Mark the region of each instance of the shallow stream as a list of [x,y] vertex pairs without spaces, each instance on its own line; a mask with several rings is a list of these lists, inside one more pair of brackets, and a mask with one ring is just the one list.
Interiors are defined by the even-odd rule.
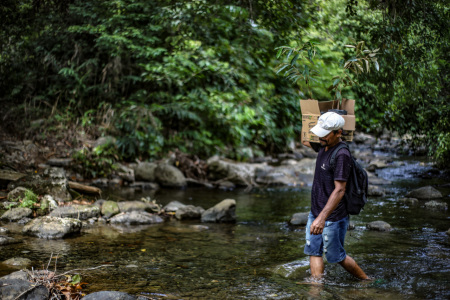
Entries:
[[[339,266],[327,264],[324,285],[318,286],[309,283],[308,257],[303,254],[304,240],[304,227],[292,227],[287,224],[293,213],[309,211],[310,188],[274,188],[226,191],[190,188],[183,191],[161,190],[154,194],[129,194],[117,191],[109,195],[112,200],[119,198],[133,200],[148,196],[164,205],[174,200],[208,209],[227,197],[237,201],[237,224],[206,224],[173,220],[160,225],[123,227],[97,224],[84,230],[81,236],[60,240],[43,240],[20,235],[21,226],[14,224],[2,224],[13,232],[11,236],[22,239],[23,243],[0,247],[0,262],[16,256],[32,259],[34,268],[47,268],[52,253],[58,259],[51,261],[49,269],[64,272],[76,269],[103,267],[82,272],[82,281],[87,283],[84,293],[106,290],[122,291],[155,299],[412,299],[450,299],[450,236],[445,233],[450,227],[449,212],[426,210],[422,204],[409,207],[396,201],[411,189],[427,185],[435,185],[445,196],[445,201],[449,204],[450,187],[440,180],[416,178],[412,175],[428,166],[415,161],[407,161],[405,165],[381,170],[378,175],[394,182],[383,187],[390,193],[384,198],[371,198],[362,214],[351,218],[357,227],[346,235],[346,250],[375,281],[366,283],[354,279]],[[387,221],[394,229],[389,232],[377,232],[366,230],[365,223],[378,220]],[[0,277],[15,270],[1,266]]]

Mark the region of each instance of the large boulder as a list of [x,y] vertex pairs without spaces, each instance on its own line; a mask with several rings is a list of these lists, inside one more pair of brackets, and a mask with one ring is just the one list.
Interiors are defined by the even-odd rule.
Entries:
[[22,207],[16,207],[18,208],[13,208],[5,212],[0,218],[0,219],[5,220],[14,221],[12,222],[18,221],[24,218],[28,217],[32,215],[32,211],[30,208]]
[[213,181],[223,180],[227,180],[239,186],[250,186],[255,185],[255,180],[254,182],[256,168],[260,167],[261,168],[264,164],[237,163],[214,156],[207,161],[208,167],[208,178]]
[[177,168],[171,165],[167,164],[160,164],[155,169],[155,179],[158,183],[164,187],[175,188],[184,188],[188,185],[185,177],[183,173]]
[[196,207],[192,205],[187,205],[183,207],[181,207],[177,210],[175,215],[178,220],[187,219],[200,219],[202,215],[202,214],[205,210],[201,207]]
[[165,222],[162,218],[157,215],[148,213],[144,211],[131,211],[133,212],[125,213],[121,213],[111,218],[110,221],[111,224],[121,224],[134,225],[151,224],[155,224]]
[[82,225],[82,222],[79,220],[71,218],[62,218],[50,216],[44,216],[33,220],[26,225],[24,227],[22,231],[25,234],[40,237],[38,238],[54,239],[58,239],[66,237],[75,234],[80,233]]
[[155,163],[151,162],[142,162],[137,165],[134,170],[135,172],[135,177],[137,181],[145,181],[154,182],[155,180],[155,169],[159,166]]
[[209,209],[202,213],[201,220],[203,222],[216,222],[220,223],[223,222],[236,222],[235,210],[236,208],[236,201],[233,199],[225,199],[213,207]]
[[8,185],[8,190],[14,190],[15,188],[20,186],[31,190],[35,193],[39,195],[43,195],[48,194],[54,197],[54,199],[58,201],[63,202],[71,201],[72,198],[68,190],[68,181],[64,169],[60,168],[47,168],[42,175],[36,174],[30,175],[19,180],[12,182]]
[[50,216],[64,218],[73,218],[81,220],[86,220],[90,218],[97,217],[100,215],[100,210],[97,206],[85,205],[74,205],[70,206],[67,206],[59,207],[53,210],[49,215]]
[[410,191],[407,195],[407,197],[414,198],[421,200],[435,199],[442,198],[442,194],[438,190],[431,186],[426,186]]
[[[42,285],[35,287],[35,285],[28,281],[19,279],[6,279],[0,278],[0,299],[5,300],[23,300],[27,299],[32,300],[45,300],[49,299],[49,292],[47,288]],[[23,296],[22,293],[26,293]]]

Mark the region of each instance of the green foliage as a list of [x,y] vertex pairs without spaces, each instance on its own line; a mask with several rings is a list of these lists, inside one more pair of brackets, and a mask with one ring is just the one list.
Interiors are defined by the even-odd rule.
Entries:
[[85,178],[87,179],[101,177],[107,177],[111,174],[114,169],[114,163],[120,158],[117,154],[118,151],[114,144],[110,142],[96,147],[92,149],[84,148],[74,153],[73,157],[75,165],[75,170]]
[[35,206],[35,204],[39,202],[38,197],[34,192],[28,189],[25,192],[24,198],[21,201],[21,202],[18,207],[21,207],[33,209]]

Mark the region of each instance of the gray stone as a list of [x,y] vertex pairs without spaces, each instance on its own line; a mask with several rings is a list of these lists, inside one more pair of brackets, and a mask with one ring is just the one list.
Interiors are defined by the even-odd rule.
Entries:
[[30,208],[22,207],[16,207],[18,208],[13,208],[5,212],[0,218],[0,219],[5,220],[13,221],[18,221],[22,219],[23,218],[29,217],[33,213],[31,209]]
[[[49,291],[45,286],[41,285],[36,287],[30,282],[25,280],[17,279],[6,279],[0,278],[0,299],[5,300],[47,300],[49,297]],[[30,290],[26,295],[19,298],[20,295],[29,290]]]
[[100,210],[97,206],[85,205],[70,205],[72,206],[67,206],[59,207],[53,210],[49,215],[50,216],[64,218],[73,218],[81,220],[86,220],[90,218],[97,217],[100,215]]
[[441,193],[433,187],[431,186],[427,186],[419,188],[413,190],[407,194],[407,197],[414,198],[416,198],[420,200],[425,200],[442,198],[443,197]]
[[153,203],[144,202],[140,201],[124,201],[122,202],[117,202],[117,204],[121,212],[144,211],[152,213],[153,212],[158,212],[159,210],[159,206]]
[[17,187],[21,186],[31,190],[35,193],[39,195],[43,195],[48,194],[54,197],[58,201],[64,202],[71,201],[72,198],[68,190],[68,181],[64,169],[60,168],[50,168],[45,170],[43,175],[35,174],[25,177],[20,180],[12,182],[8,185],[8,189],[11,190],[15,189]]
[[218,185],[219,188],[223,190],[232,190],[236,188],[236,186],[233,182],[226,180],[222,181],[220,181]]
[[180,208],[185,207],[186,205],[178,201],[171,201],[171,202],[167,204],[167,205],[163,207],[163,210],[166,212],[175,212]]
[[201,219],[202,222],[236,222],[235,210],[236,208],[236,201],[233,199],[225,199],[213,207],[208,209],[202,214]]
[[109,144],[114,145],[116,141],[116,140],[114,137],[110,136],[104,136],[106,137],[101,137],[99,138],[90,145],[94,148],[101,146],[104,146]]
[[22,270],[21,270],[9,274],[0,278],[0,280],[13,279],[18,279],[28,281],[28,273],[26,271]]
[[390,231],[391,229],[391,225],[386,222],[382,221],[374,221],[369,223],[365,226],[370,230],[379,231]]
[[17,240],[11,237],[0,235],[0,246],[12,244],[21,243],[22,241]]
[[447,210],[448,208],[448,206],[446,202],[436,201],[432,200],[425,203],[425,207],[428,209],[437,210]]
[[232,182],[238,186],[252,186],[256,184],[254,181],[255,173],[257,167],[262,167],[262,164],[238,163],[228,160],[218,158],[220,157],[215,156],[207,160],[208,168],[208,178],[213,181],[222,180],[227,180]]
[[399,202],[409,205],[417,205],[419,204],[419,200],[415,198],[402,198],[398,199]]
[[155,169],[155,180],[164,187],[175,188],[185,188],[187,185],[186,179],[183,173],[177,168],[171,165],[165,164],[160,164]]
[[57,208],[58,208],[58,204],[51,195],[45,195],[41,200],[41,208],[44,207],[49,207],[47,208],[51,211]]
[[178,220],[187,219],[200,219],[202,215],[202,214],[205,210],[201,207],[196,207],[192,205],[187,205],[183,207],[181,207],[176,211],[176,215],[175,215]]
[[385,190],[382,188],[378,186],[374,185],[369,185],[368,188],[368,196],[377,197],[384,197],[386,194]]
[[80,233],[82,225],[81,221],[76,219],[68,218],[62,218],[49,216],[45,216],[35,219],[26,225],[25,225],[22,232],[25,234],[40,237],[38,238],[54,239],[58,239],[66,237],[75,234]]
[[127,182],[134,182],[135,180],[135,176],[134,171],[133,169],[121,164],[116,164],[116,172],[119,177],[123,180]]
[[13,202],[17,202],[25,197],[25,193],[29,190],[23,187],[18,187],[13,190],[9,192],[7,197],[8,201]]
[[17,207],[21,204],[18,202],[2,202],[1,205],[2,205],[4,209],[10,209],[16,207]]
[[295,213],[292,217],[290,221],[291,226],[292,225],[301,226],[307,225],[308,220],[309,212],[306,212],[302,213]]
[[162,223],[164,220],[160,217],[157,215],[151,214],[144,211],[131,211],[133,212],[125,213],[121,213],[111,218],[110,221],[111,224],[121,224],[134,225],[149,224],[153,224]]
[[16,258],[12,258],[4,261],[2,263],[6,265],[13,266],[19,268],[26,268],[31,265],[31,260],[27,258],[17,257]]
[[367,168],[368,171],[373,172],[377,169],[382,169],[388,167],[387,162],[382,160],[376,159],[370,162],[368,167]]
[[152,162],[142,162],[137,165],[134,170],[135,172],[135,176],[136,180],[139,180],[153,182],[155,181],[155,169],[157,168],[157,164]]
[[101,209],[101,214],[104,218],[108,219],[117,214],[120,213],[120,209],[116,201],[106,201],[102,204]]
[[137,300],[137,298],[136,297],[123,292],[109,291],[102,291],[100,292],[96,292],[89,294],[84,297],[83,296],[83,300]]
[[0,234],[5,234],[9,233],[9,229],[8,229],[4,227],[0,227]]

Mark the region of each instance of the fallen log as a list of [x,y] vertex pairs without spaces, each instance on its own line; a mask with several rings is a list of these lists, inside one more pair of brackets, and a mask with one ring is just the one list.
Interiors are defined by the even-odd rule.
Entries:
[[101,189],[100,189],[96,187],[84,185],[76,182],[69,181],[69,186],[71,189],[89,194],[94,194],[101,195]]

